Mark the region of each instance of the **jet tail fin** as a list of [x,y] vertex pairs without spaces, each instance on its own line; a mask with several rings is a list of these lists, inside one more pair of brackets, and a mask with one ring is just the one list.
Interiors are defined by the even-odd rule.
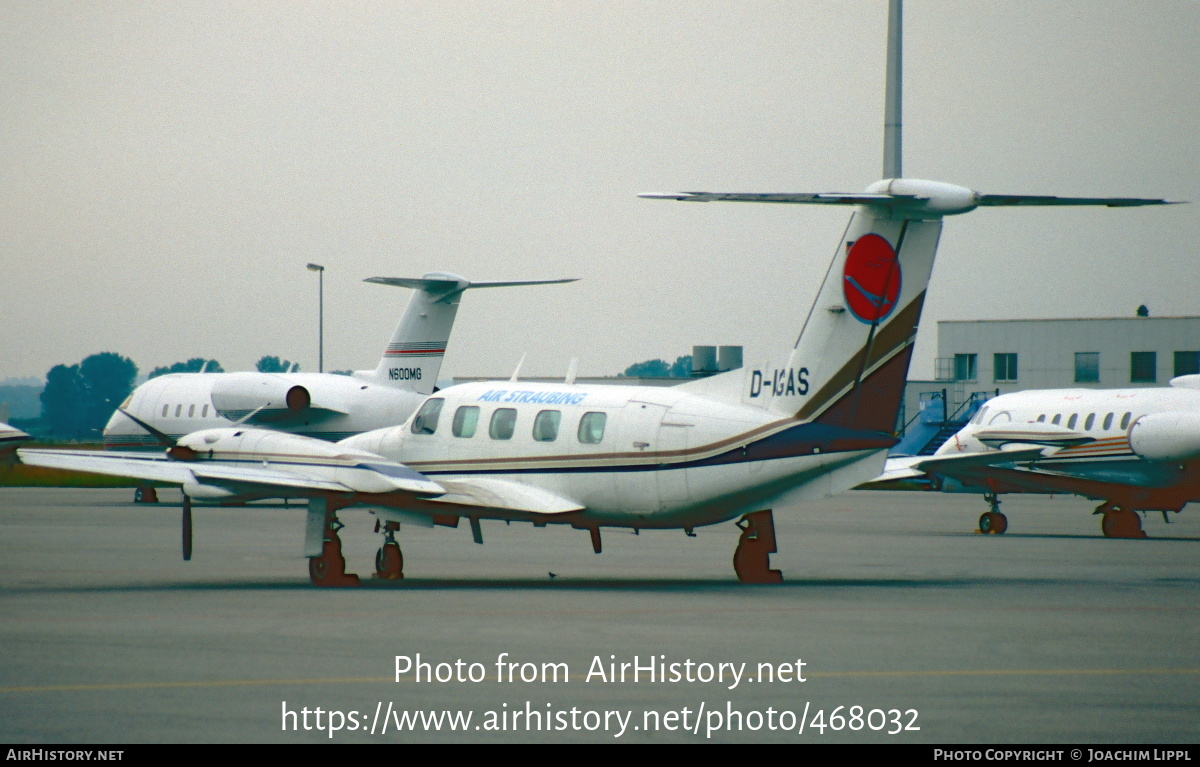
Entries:
[[553,284],[573,282],[576,278],[566,279],[514,281],[470,281],[458,275],[447,273],[428,273],[419,278],[375,277],[364,280],[372,283],[411,288],[415,291],[375,370],[356,373],[359,377],[371,379],[380,384],[425,394],[433,392],[462,294],[468,289]]

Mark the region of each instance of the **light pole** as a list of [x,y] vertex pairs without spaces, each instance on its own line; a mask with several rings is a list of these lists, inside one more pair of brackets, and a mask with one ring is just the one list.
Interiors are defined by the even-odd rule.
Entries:
[[318,372],[323,374],[323,274],[325,267],[321,265],[312,263],[307,263],[307,270],[318,272],[319,278],[319,367]]

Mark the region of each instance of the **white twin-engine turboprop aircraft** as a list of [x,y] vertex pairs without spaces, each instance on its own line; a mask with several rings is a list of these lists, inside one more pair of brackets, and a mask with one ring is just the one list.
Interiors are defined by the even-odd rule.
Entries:
[[1139,511],[1179,512],[1187,503],[1200,501],[1200,374],[1175,377],[1169,387],[1104,390],[1083,389],[1031,390],[1004,394],[989,401],[975,417],[931,456],[889,459],[885,473],[867,487],[886,489],[921,489],[982,494],[991,507],[979,519],[979,532],[1002,533],[1008,528],[1007,518],[999,509],[1000,493],[1075,494],[1102,501],[1094,512],[1102,515],[1101,530],[1107,538],[1144,538]]
[[968,212],[981,205],[1142,205],[1162,200],[987,196],[944,183],[898,178],[873,183],[863,194],[651,194],[659,198],[852,205],[856,207],[794,348],[778,365],[738,370],[665,389],[510,382],[463,384],[430,396],[406,424],[357,435],[336,443],[246,426],[206,429],[184,436],[164,454],[18,449],[21,460],[29,464],[127,476],[180,485],[184,492],[185,557],[190,551],[190,499],[305,498],[310,502],[305,550],[314,584],[358,583],[344,568],[336,510],[351,506],[370,507],[383,522],[384,541],[376,562],[379,577],[402,578],[402,557],[393,535],[401,522],[455,526],[465,517],[481,543],[481,519],[569,525],[590,531],[594,550],[600,552],[600,527],[690,529],[743,518],[733,567],[742,581],[771,582],[782,578],[767,562],[774,545],[772,506],[831,496],[879,475],[893,435],[916,330],[944,216]]
[[233,426],[235,421],[331,441],[405,421],[434,389],[463,291],[467,289],[567,283],[573,279],[473,282],[451,273],[428,273],[419,278],[368,278],[366,282],[412,288],[416,290],[374,370],[355,371],[352,376],[317,373],[265,373],[253,372],[169,374],[152,379],[138,387],[108,421],[103,437],[106,448],[158,447],[172,445],[182,436],[205,428]]
[[306,498],[309,504],[305,549],[313,582],[327,586],[358,583],[344,568],[336,510],[352,506],[370,507],[380,519],[385,538],[375,562],[378,577],[402,578],[402,556],[394,535],[400,523],[455,525],[467,518],[476,541],[482,543],[480,519],[568,525],[589,531],[595,552],[599,552],[601,527],[691,529],[741,518],[733,568],[742,582],[778,582],[783,577],[768,564],[775,547],[772,505],[833,496],[879,475],[891,446],[913,344],[944,216],[965,213],[979,206],[1036,205],[1102,205],[1114,207],[1165,203],[1161,200],[983,195],[952,184],[903,178],[900,169],[900,2],[891,0],[884,150],[884,178],[861,193],[743,194],[678,193],[642,196],[695,201],[714,200],[856,206],[794,347],[778,364],[735,370],[668,389],[575,385],[571,376],[562,384],[474,383],[449,388],[429,398],[406,424],[353,436],[338,443],[244,426],[202,430],[182,437],[163,455],[17,449],[21,459],[29,464],[128,476],[183,486],[184,552],[190,554],[191,499]]

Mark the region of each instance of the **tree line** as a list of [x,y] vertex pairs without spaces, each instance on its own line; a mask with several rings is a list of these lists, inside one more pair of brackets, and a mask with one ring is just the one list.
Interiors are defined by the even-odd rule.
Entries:
[[[91,355],[74,365],[58,364],[47,372],[45,385],[40,394],[41,414],[40,422],[31,423],[27,420],[19,425],[41,436],[63,439],[84,440],[98,439],[114,411],[133,392],[138,374],[138,367],[131,359],[111,351]],[[226,372],[217,360],[198,358],[154,368],[148,378],[174,373]],[[300,364],[270,355],[261,357],[255,367],[260,373],[297,372]]]

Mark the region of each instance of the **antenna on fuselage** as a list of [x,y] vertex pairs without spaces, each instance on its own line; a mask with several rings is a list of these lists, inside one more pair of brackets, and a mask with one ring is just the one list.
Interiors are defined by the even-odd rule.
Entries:
[[902,28],[902,0],[890,0],[889,4],[885,99],[884,154],[883,179],[902,178],[901,147],[902,143],[901,132]]
[[519,375],[522,367],[528,353],[523,354],[516,367],[510,379],[509,378],[510,382],[517,382],[519,379]]

